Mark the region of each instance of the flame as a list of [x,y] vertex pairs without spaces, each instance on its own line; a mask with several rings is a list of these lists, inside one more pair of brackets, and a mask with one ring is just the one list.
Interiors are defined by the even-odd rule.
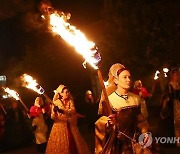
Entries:
[[160,72],[157,70],[154,77],[154,80],[156,80],[160,77],[158,76]]
[[16,91],[9,89],[8,87],[6,88],[3,87],[4,91],[11,95],[11,96],[17,100],[20,100],[19,95]]
[[167,68],[163,68],[163,72],[168,73],[169,71],[169,69]]
[[66,21],[70,19],[70,15],[69,13],[66,15],[62,12],[58,14],[57,12],[53,12],[55,13],[51,13],[49,17],[50,21],[49,23],[50,25],[49,27],[51,31],[58,35],[62,38],[68,43],[75,48],[75,50],[85,58],[85,61],[89,63],[94,69],[98,69],[98,64],[101,59],[100,55],[97,51],[97,47],[96,47],[94,42],[88,40],[84,34],[74,26],[70,25],[71,24]]
[[21,77],[22,81],[24,82],[23,85],[24,86],[27,88],[31,89],[38,93],[39,94],[43,94],[44,93],[44,89],[35,81],[37,80],[34,80],[31,76],[27,74],[23,74]]
[[168,77],[167,72],[168,74],[169,70],[168,68],[163,68],[164,76],[164,77]]

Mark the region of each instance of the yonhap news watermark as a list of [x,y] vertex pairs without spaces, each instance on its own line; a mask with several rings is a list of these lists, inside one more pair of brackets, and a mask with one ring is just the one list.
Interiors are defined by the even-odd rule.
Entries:
[[173,144],[180,143],[180,137],[154,137],[156,143],[165,144]]
[[164,136],[160,137],[156,137],[158,136],[153,137],[151,132],[145,132],[147,133],[143,133],[139,136],[138,141],[141,146],[141,147],[146,148],[150,146],[151,146],[152,142],[154,142],[158,144],[179,144],[180,142],[180,137],[162,137]]

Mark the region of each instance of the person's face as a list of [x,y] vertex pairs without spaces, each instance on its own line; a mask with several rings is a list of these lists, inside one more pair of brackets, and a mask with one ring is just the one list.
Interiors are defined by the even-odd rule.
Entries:
[[179,77],[179,73],[178,72],[174,72],[176,73],[173,73],[171,80],[176,82],[177,80],[178,82]]
[[140,90],[142,87],[142,83],[140,82],[138,82],[137,90],[138,88]]
[[68,99],[70,97],[70,93],[68,89],[64,89],[61,94],[63,100]]
[[127,70],[125,70],[121,72],[118,77],[117,84],[118,87],[124,89],[128,90],[129,88],[130,90],[131,82],[131,76],[129,71]]
[[39,97],[37,97],[35,101],[36,104],[41,106],[42,104],[43,106],[43,102],[41,98]]
[[87,94],[87,98],[90,99],[92,98],[92,94]]

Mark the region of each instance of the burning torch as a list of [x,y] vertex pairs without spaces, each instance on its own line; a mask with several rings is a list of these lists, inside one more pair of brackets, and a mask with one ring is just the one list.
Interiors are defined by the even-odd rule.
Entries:
[[101,57],[99,52],[98,51],[97,47],[96,47],[94,42],[88,40],[84,34],[74,26],[67,22],[70,18],[70,14],[66,14],[62,12],[54,11],[52,11],[48,12],[48,10],[46,16],[48,20],[49,18],[49,27],[50,31],[64,39],[65,41],[75,48],[75,49],[78,53],[82,55],[85,60],[85,61],[83,64],[84,67],[86,67],[86,63],[90,64],[97,72],[102,90],[103,92],[107,108],[108,108],[109,114],[113,113],[112,112],[111,107],[110,107],[108,98],[102,75],[100,70],[99,67],[101,61]]
[[160,71],[158,70],[156,70],[154,77],[154,82],[152,87],[151,94],[153,94],[156,86],[156,81],[159,77]]
[[154,80],[157,80],[159,77],[160,71],[158,69],[155,73]]
[[22,100],[17,92],[8,88],[9,87],[4,88],[6,87],[3,87],[4,91],[12,96],[14,99],[19,100],[27,112],[29,112],[29,110],[25,104]]
[[168,77],[167,72],[168,74],[169,70],[168,68],[163,68],[164,76],[164,77]]
[[47,102],[52,102],[52,100],[45,94],[45,90],[41,87],[43,86],[41,86],[37,83],[35,79],[33,79],[30,75],[26,74],[23,74],[21,77],[22,83],[23,81],[23,86],[27,88],[31,89],[41,95],[45,95],[43,96],[49,101]]

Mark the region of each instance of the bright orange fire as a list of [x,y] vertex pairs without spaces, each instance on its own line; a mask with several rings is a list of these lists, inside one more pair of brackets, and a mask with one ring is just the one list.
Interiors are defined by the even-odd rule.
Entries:
[[12,90],[7,87],[5,89],[3,86],[4,91],[11,95],[11,96],[17,100],[20,100],[19,95],[16,91]]
[[25,87],[33,90],[39,94],[43,94],[44,93],[44,89],[40,86],[39,85],[36,81],[37,80],[34,80],[31,76],[27,74],[23,74],[21,77],[21,79],[23,82],[23,86],[25,86]]
[[85,58],[85,62],[88,62],[94,69],[98,69],[97,63],[98,64],[100,60],[100,55],[97,51],[97,49],[94,42],[88,40],[84,34],[74,26],[70,25],[71,24],[66,21],[70,19],[70,14],[65,15],[63,12],[59,13],[58,13],[54,11],[53,13],[50,13],[49,17],[50,21],[49,22],[49,29],[53,32],[58,35],[62,38],[68,43],[75,48],[75,50]]

